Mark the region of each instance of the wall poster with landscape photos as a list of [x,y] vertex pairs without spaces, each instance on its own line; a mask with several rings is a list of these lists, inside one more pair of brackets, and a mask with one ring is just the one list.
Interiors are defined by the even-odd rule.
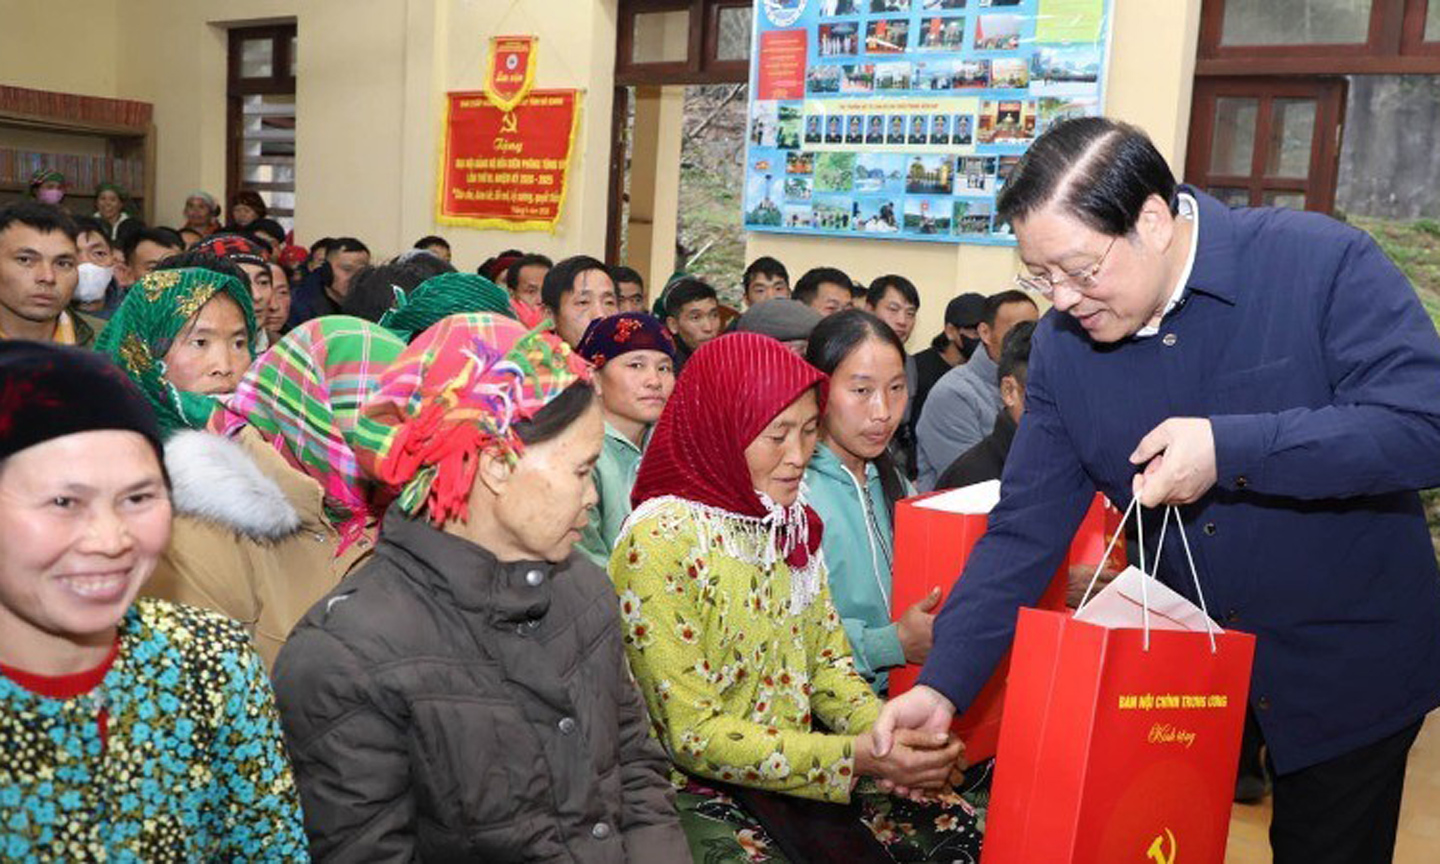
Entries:
[[751,68],[744,222],[746,230],[993,244],[1014,243],[1006,227],[994,221],[995,199],[1028,145],[1052,123],[1069,117],[1101,114],[1112,0],[757,0]]

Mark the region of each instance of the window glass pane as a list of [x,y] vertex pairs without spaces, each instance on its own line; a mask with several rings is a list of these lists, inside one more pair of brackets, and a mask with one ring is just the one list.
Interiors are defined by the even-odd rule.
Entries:
[[1368,36],[1372,0],[1225,0],[1221,40],[1223,45],[1363,44]]
[[1423,40],[1427,42],[1440,41],[1440,0],[1433,0],[1427,4]]
[[1308,177],[1316,116],[1316,101],[1309,99],[1277,99],[1272,102],[1270,137],[1268,144],[1265,174],[1272,177],[1286,177],[1303,178]]
[[1249,205],[1249,189],[1241,187],[1210,187],[1207,191],[1214,197],[1226,205],[1232,207],[1244,207]]
[[751,45],[753,7],[721,7],[718,12],[718,29],[716,59],[720,61],[742,61],[748,59]]
[[1256,119],[1258,112],[1258,100],[1253,98],[1217,97],[1215,108],[1215,119],[1211,150],[1209,173],[1217,175],[1250,176],[1254,146]]
[[1306,196],[1303,192],[1283,191],[1265,191],[1262,197],[1262,203],[1266,206],[1273,206],[1301,210],[1305,209]]
[[632,63],[686,62],[688,54],[689,24],[689,9],[670,11],[639,13],[634,16]]
[[241,42],[241,78],[264,78],[273,76],[273,42],[269,37],[258,39],[246,39]]
[[291,36],[289,40],[289,73],[290,77],[295,77],[297,66],[297,54],[298,40],[296,36]]

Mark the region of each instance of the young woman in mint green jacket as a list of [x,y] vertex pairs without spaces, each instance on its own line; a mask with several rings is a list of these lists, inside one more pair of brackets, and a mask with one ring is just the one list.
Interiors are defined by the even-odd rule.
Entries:
[[613,545],[631,511],[630,499],[640,462],[650,434],[675,386],[675,346],[660,320],[644,313],[626,312],[593,321],[575,349],[595,367],[605,420],[605,436],[602,452],[593,473],[599,499],[592,511],[577,548],[602,569],[607,569]]
[[822,542],[832,596],[851,644],[857,669],[880,695],[887,691],[888,669],[909,662],[922,663],[929,649],[938,590],[893,621],[891,611],[891,571],[893,559],[893,510],[896,501],[914,492],[891,459],[887,448],[904,415],[907,398],[903,345],[888,325],[866,311],[850,310],[828,317],[815,328],[808,345],[806,360],[830,376],[829,398],[821,428],[822,440],[806,472],[806,499],[826,523]]

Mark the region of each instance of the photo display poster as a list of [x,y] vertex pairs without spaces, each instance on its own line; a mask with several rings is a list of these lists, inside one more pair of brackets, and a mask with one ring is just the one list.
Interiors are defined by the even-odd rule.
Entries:
[[1029,143],[1058,119],[1101,114],[1111,0],[757,0],[751,70],[744,220],[746,230],[991,244],[1013,244],[1007,226],[994,224],[995,199]]

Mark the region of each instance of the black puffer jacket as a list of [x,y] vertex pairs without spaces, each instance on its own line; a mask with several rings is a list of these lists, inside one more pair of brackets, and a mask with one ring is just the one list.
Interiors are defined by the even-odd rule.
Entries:
[[502,564],[478,546],[391,511],[372,559],[302,618],[278,658],[273,678],[316,861],[687,862],[691,859],[677,819],[664,754],[649,738],[645,708],[625,666],[616,598],[607,576],[579,555],[560,565],[533,562]]

